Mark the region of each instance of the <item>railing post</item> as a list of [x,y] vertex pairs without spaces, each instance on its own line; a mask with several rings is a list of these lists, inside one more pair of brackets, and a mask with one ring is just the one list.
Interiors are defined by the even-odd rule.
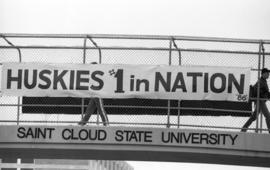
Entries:
[[84,38],[83,48],[84,46],[83,51],[83,64],[87,63],[86,62],[86,48],[87,42],[87,38]]
[[102,62],[102,57],[101,48],[98,48],[99,54],[99,64],[103,63]]
[[[175,48],[176,49],[177,49],[179,56],[178,55],[179,59],[178,57],[179,66],[181,66],[182,62],[182,57],[181,52],[176,43],[175,42],[174,38],[172,36],[172,41],[173,45]],[[177,108],[178,106],[177,113],[178,113],[177,116],[177,128],[181,127],[180,126],[180,118],[181,110],[180,112],[181,104],[181,100],[178,100],[178,103]]]
[[[170,126],[170,114],[171,106],[171,102],[169,99],[167,102],[167,128],[171,127]],[[172,59],[172,40],[170,40],[169,43],[169,63],[167,64],[171,65]]]
[[[18,50],[19,58],[19,63],[23,62],[22,61],[22,57],[20,48],[17,47],[6,38],[5,36],[1,35],[1,36],[10,46],[14,47]],[[17,125],[19,125],[20,117],[20,97],[17,97]]]
[[[97,44],[91,37],[87,35],[87,37],[86,35],[87,39],[89,39],[92,43],[98,50],[99,54],[99,64],[103,63],[102,62],[102,56],[101,49]],[[100,114],[97,110],[97,125],[99,125],[99,120]]]
[[[83,47],[84,47],[83,50],[83,64],[87,63],[86,62],[86,49],[87,41],[87,37],[84,38]],[[85,100],[83,97],[81,100],[81,121],[83,118],[84,110]]]
[[[262,41],[260,42],[259,53],[262,53],[262,68],[266,67],[265,66],[265,59],[264,50],[265,52],[264,46]],[[262,128],[263,122],[263,114],[258,115],[260,116],[259,119],[260,117],[259,121],[260,119],[260,133],[262,133],[263,126]]]
[[260,42],[259,47],[258,63],[258,73],[257,77],[258,79],[257,92],[256,107],[255,106],[256,110],[256,127],[255,131],[256,133],[260,132],[258,131],[259,127],[259,120],[258,120],[260,112],[260,101],[261,103],[260,94],[260,79],[261,73],[260,75],[261,69],[261,46],[262,42]]

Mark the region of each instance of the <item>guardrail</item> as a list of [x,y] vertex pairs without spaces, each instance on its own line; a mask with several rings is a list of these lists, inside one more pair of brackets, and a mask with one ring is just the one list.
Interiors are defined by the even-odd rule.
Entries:
[[[19,162],[15,163],[0,163],[0,168],[16,168],[23,169],[21,168],[34,169],[62,169],[79,170],[77,169],[84,170],[91,170],[95,169],[102,170],[113,170],[117,169],[126,170],[133,170],[134,168],[127,163],[123,161],[113,161],[101,160],[103,161],[95,160],[85,160],[81,161],[75,160],[64,160],[62,164],[58,162],[56,158],[56,160],[51,160],[46,162],[46,159],[38,159],[38,162],[41,162],[39,163],[21,163],[19,158],[17,161]],[[32,159],[33,161],[36,159]],[[68,164],[63,164],[66,163]]]
[[[82,63],[86,64],[95,61],[99,63],[110,64],[122,63],[129,64],[156,64],[179,65],[198,65],[221,66],[251,67],[251,83],[254,84],[260,76],[260,70],[264,67],[269,67],[270,62],[269,58],[270,54],[270,40],[235,39],[229,38],[221,38],[199,37],[174,36],[134,35],[112,35],[90,34],[85,35],[37,34],[0,34],[0,54],[1,58],[0,62],[33,62]],[[152,126],[176,128],[189,128],[212,129],[239,131],[248,117],[220,116],[183,116],[180,112],[176,116],[171,114],[172,109],[192,109],[178,105],[173,107],[169,99],[167,105],[153,108],[164,110],[165,115],[147,115],[147,113],[142,115],[109,115],[110,125],[135,126]],[[31,104],[23,104],[21,97],[6,97],[2,96],[0,99],[1,124],[27,124],[31,123],[38,124],[77,124],[82,115],[46,114],[28,114],[22,113],[22,106],[31,106]],[[267,131],[262,115],[249,129],[262,133]],[[124,108],[138,108],[153,109],[152,106],[117,105],[113,107]],[[96,124],[101,125],[99,115],[90,118],[89,124]],[[226,110],[210,108],[200,108],[205,110],[222,112],[231,110]],[[84,108],[86,104],[82,98],[82,104],[74,107]],[[46,105],[33,105],[38,109],[42,109]],[[72,107],[75,105],[66,105],[60,107]],[[237,111],[233,110],[236,114],[242,111]],[[111,106],[105,104],[105,108]]]

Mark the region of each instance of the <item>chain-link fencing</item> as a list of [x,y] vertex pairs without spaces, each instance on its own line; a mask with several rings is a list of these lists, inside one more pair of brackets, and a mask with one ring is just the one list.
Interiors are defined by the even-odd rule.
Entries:
[[[13,34],[2,34],[0,37],[0,62],[31,62],[54,63],[79,63],[88,64],[94,61],[103,64],[126,64],[167,65],[190,65],[247,67],[251,67],[251,84],[255,83],[260,75],[260,70],[264,67],[269,67],[270,63],[270,41],[266,40],[256,40],[234,39],[170,36],[146,36],[124,35],[47,35]],[[192,115],[185,115],[181,113],[181,109],[188,109],[192,110],[192,108],[185,108],[181,105],[181,101],[173,101],[167,100],[157,103],[142,99],[137,99],[137,104],[125,102],[112,105],[110,100],[104,101],[104,108],[114,108],[119,114],[108,114],[110,125],[154,127],[187,128],[215,129],[239,131],[249,117],[238,116],[237,112],[227,115],[221,113],[227,110],[213,109],[221,114],[212,115],[204,114]],[[80,102],[76,104],[69,102],[57,106],[51,103],[46,105],[30,103],[25,104],[22,97],[13,97],[1,96],[0,103],[1,124],[59,124],[72,125],[77,124],[80,120],[87,104],[87,99],[79,99]],[[263,116],[259,116],[258,121],[255,121],[250,128],[258,132],[266,132],[266,125]],[[72,114],[67,114],[59,112],[53,113],[58,107],[62,108],[64,107],[68,108],[73,107],[78,109],[76,113]],[[99,114],[91,116],[88,124],[95,124],[102,125]],[[34,108],[29,114],[22,108],[26,106]],[[45,107],[53,109],[49,114],[44,112]],[[254,105],[252,110],[249,111],[250,114],[254,111]],[[212,108],[206,108],[210,111]],[[30,100],[37,100],[33,98]]]

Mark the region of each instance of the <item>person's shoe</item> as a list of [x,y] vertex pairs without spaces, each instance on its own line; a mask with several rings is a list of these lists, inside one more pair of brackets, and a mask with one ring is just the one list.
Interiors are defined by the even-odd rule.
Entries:
[[104,127],[105,126],[108,126],[110,124],[107,122],[103,122]]
[[85,121],[81,121],[77,124],[83,126],[87,123]]
[[242,127],[241,132],[247,132],[247,128],[243,128]]

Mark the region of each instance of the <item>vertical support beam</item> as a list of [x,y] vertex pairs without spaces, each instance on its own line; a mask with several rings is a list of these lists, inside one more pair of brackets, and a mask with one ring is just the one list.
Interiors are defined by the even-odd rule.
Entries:
[[[171,127],[170,126],[170,114],[171,106],[171,102],[169,99],[167,102],[167,128]],[[172,40],[170,40],[169,45],[169,63],[167,64],[171,65],[172,61]]]
[[260,111],[260,102],[261,100],[259,95],[260,93],[260,80],[259,82],[260,78],[261,74],[260,75],[261,69],[261,43],[263,42],[260,42],[259,47],[258,63],[258,85],[257,92],[256,107],[257,105],[256,110],[256,127],[255,132],[258,133],[259,123],[258,119]]
[[[180,67],[182,63],[182,59],[181,52],[176,43],[175,42],[174,38],[172,37],[173,46],[178,50],[178,56],[179,54],[178,58],[179,56],[178,61],[178,63]],[[177,116],[177,128],[180,128],[180,117],[181,111],[180,113],[181,104],[181,100],[178,100],[178,103],[177,108],[178,106],[177,113],[178,113]]]
[[[101,54],[101,49],[96,45],[97,48],[98,48],[98,51],[99,51],[99,64],[101,64],[102,63],[102,54]],[[99,118],[101,113],[99,113],[99,111],[97,111],[97,125],[99,125]],[[96,44],[96,43],[95,43]]]
[[181,100],[178,100],[178,104],[177,108],[178,106],[177,113],[178,113],[177,116],[177,128],[180,128],[180,118],[181,110],[180,112],[181,104]]
[[[98,50],[99,54],[99,64],[103,63],[102,62],[102,56],[101,49],[97,44],[91,37],[87,35],[87,37],[86,35],[87,39],[89,39],[92,43]],[[97,125],[99,125],[99,120],[100,114],[97,110]]]
[[102,57],[101,48],[98,48],[99,54],[99,64],[103,63],[102,62]]
[[[265,51],[263,42],[261,40],[260,45],[259,53],[260,51],[262,54],[262,68],[266,67],[265,66],[265,54],[264,53]],[[260,133],[262,133],[263,125],[263,114],[259,114],[259,119],[260,117],[259,121],[260,119]]]
[[17,125],[19,125],[20,119],[20,97],[17,97]]
[[173,41],[171,40],[170,39],[169,46],[169,63],[167,64],[171,65],[172,63],[172,45]]
[[[22,61],[22,57],[20,48],[17,47],[7,39],[4,35],[0,35],[10,46],[14,47],[18,50],[19,62],[20,64]],[[17,121],[16,119],[17,125],[19,125],[20,115],[20,97],[17,97]]]
[[86,62],[86,48],[87,42],[87,38],[84,38],[83,47],[84,47],[83,50],[83,64],[87,63]]
[[265,66],[265,50],[263,41],[261,41],[261,45],[262,59],[262,68],[266,67]]
[[[84,38],[83,47],[84,47],[83,50],[83,64],[87,63],[86,62],[86,49],[87,41],[87,37]],[[81,100],[81,121],[83,118],[84,110],[85,100],[83,97]]]
[[[20,97],[18,97],[17,102],[18,106],[17,104],[17,125],[19,125],[20,117]],[[21,51],[18,47],[17,49],[19,54],[19,62],[21,63],[22,62]]]

